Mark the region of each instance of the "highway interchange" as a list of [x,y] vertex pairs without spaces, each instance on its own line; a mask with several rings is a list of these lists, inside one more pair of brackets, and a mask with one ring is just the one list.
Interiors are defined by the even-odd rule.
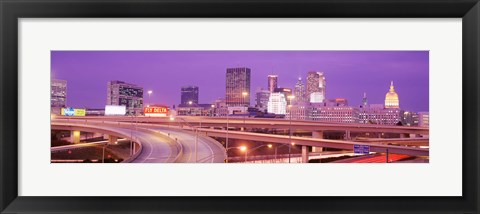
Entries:
[[[137,157],[128,162],[137,163],[172,163],[176,162],[189,163],[216,163],[223,162],[226,157],[224,148],[217,142],[211,138],[202,135],[198,135],[197,142],[195,133],[187,130],[180,130],[173,127],[167,127],[157,126],[150,128],[145,128],[139,126],[135,127],[128,123],[102,122],[86,120],[64,120],[58,119],[52,121],[52,128],[60,130],[71,130],[90,131],[115,133],[121,137],[132,139],[140,143],[142,148]],[[197,143],[196,156],[195,153],[195,141]]]
[[[104,133],[130,139],[141,144],[141,150],[136,155],[126,162],[139,163],[222,163],[226,158],[225,148],[218,142],[210,137],[227,137],[229,132],[225,130],[225,119],[211,119],[199,121],[195,118],[178,118],[174,121],[168,118],[130,117],[90,117],[76,118],[60,117],[52,120],[52,129],[63,130],[76,130],[80,131]],[[309,146],[328,147],[348,150],[355,144],[369,144],[374,152],[384,152],[389,150],[394,153],[411,155],[428,156],[428,148],[417,148],[411,145],[428,145],[428,137],[415,139],[401,138],[396,138],[397,143],[404,143],[398,146],[384,145],[393,139],[378,139],[386,142],[358,142],[339,140],[316,139],[301,137],[294,137],[290,140],[287,136],[251,133],[247,132],[230,131],[230,137],[248,140],[249,138],[262,140],[268,143],[287,143],[294,139],[298,145]],[[298,129],[310,128],[327,130],[334,129],[386,131],[392,133],[405,133],[428,134],[428,128],[382,126],[378,125],[352,124],[340,124],[301,122],[296,121],[293,126]],[[246,121],[234,117],[227,126],[241,128],[242,124],[246,127],[273,126],[272,120],[264,120],[250,119]],[[280,120],[274,124],[282,128],[286,127],[285,120]],[[230,119],[226,118],[228,123]]]

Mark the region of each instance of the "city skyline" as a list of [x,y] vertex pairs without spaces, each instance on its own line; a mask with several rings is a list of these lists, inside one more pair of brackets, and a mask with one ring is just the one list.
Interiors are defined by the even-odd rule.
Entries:
[[57,79],[67,80],[68,84],[67,90],[67,105],[73,107],[103,108],[105,104],[106,83],[113,80],[119,80],[141,86],[146,91],[153,90],[151,97],[144,96],[145,104],[165,104],[169,106],[180,104],[180,95],[181,87],[187,85],[195,85],[199,87],[199,103],[210,103],[219,98],[225,98],[225,73],[227,68],[246,67],[251,69],[250,103],[255,103],[254,94],[259,88],[268,89],[267,78],[270,74],[278,75],[278,87],[293,88],[301,76],[304,86],[308,71],[324,72],[327,83],[326,99],[346,98],[352,107],[361,105],[364,91],[367,95],[369,104],[382,104],[391,82],[395,82],[395,90],[398,94],[401,108],[412,111],[429,111],[428,100],[428,51],[52,51],[52,78]]

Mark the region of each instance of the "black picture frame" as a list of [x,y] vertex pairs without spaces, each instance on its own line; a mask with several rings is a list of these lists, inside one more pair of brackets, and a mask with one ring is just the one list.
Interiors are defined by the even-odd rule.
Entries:
[[[477,0],[304,0],[145,0],[141,1],[129,0],[110,1],[104,0],[0,0],[1,25],[0,90],[0,209],[2,213],[149,213],[155,212],[166,213],[365,213],[479,213],[479,166],[478,125],[479,117],[478,94],[479,72],[480,6]],[[18,19],[23,17],[34,18],[61,18],[82,17],[103,18],[134,17],[211,17],[219,18],[242,17],[272,18],[289,17],[312,17],[383,18],[387,17],[404,18],[444,18],[455,17],[462,18],[462,31],[463,65],[462,78],[463,132],[462,197],[22,197],[18,196],[18,117]]]

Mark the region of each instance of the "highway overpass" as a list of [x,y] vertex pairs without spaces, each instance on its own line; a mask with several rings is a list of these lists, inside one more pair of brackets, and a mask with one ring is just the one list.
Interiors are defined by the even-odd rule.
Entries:
[[[104,116],[92,116],[90,117],[79,117],[75,118],[71,117],[58,117],[60,118],[74,120],[89,120],[110,121],[146,123],[152,123],[176,125],[183,122],[196,126],[225,128],[228,121],[228,126],[231,128],[245,128],[249,129],[254,128],[283,129],[289,129],[301,131],[345,131],[370,133],[368,132],[383,133],[410,134],[421,135],[429,135],[429,128],[423,127],[398,126],[371,124],[358,124],[332,123],[313,121],[294,120],[282,119],[249,118],[229,117],[231,118],[221,117],[201,117],[179,116],[173,121],[168,118],[139,116],[135,117],[127,116],[120,117]],[[177,121],[180,117],[184,121]]]
[[218,162],[223,162],[226,157],[225,149],[219,143],[208,137],[202,136],[197,137],[195,134],[187,130],[173,130],[166,127],[159,127],[147,128],[139,126],[133,127],[130,123],[126,123],[84,120],[73,120],[69,121],[54,119],[51,124],[52,130],[65,130],[101,133],[122,138],[131,139],[141,144],[142,148],[141,153],[130,162],[136,163],[169,163],[180,162],[184,163],[207,162],[213,163]]
[[[414,156],[429,156],[429,148],[423,148],[413,147],[411,146],[428,145],[428,138],[412,138],[392,139],[386,138],[367,140],[364,142],[358,142],[342,140],[332,140],[319,138],[301,137],[292,136],[291,141],[289,136],[281,135],[254,133],[249,132],[215,129],[218,126],[209,125],[204,122],[200,125],[200,121],[197,123],[186,120],[182,117],[182,121],[177,121],[181,118],[176,119],[175,123],[170,123],[171,121],[167,118],[149,118],[141,117],[135,118],[127,117],[92,117],[96,119],[86,118],[82,118],[66,119],[66,121],[70,121],[78,123],[93,123],[107,125],[111,125],[119,127],[130,127],[135,126],[151,130],[156,129],[170,130],[173,134],[174,127],[181,125],[186,130],[197,130],[206,137],[214,137],[227,138],[227,132],[230,139],[240,139],[260,142],[286,144],[293,142],[297,145],[317,147],[322,147],[349,150],[353,150],[353,145],[370,145],[370,152],[378,152],[383,153],[388,151],[389,153],[404,154]],[[425,128],[414,127],[376,126],[377,130],[385,128],[390,130],[403,132],[411,130],[415,130],[425,134]],[[346,127],[352,129],[356,127],[362,128],[364,131],[368,131],[367,127],[373,127],[369,125],[323,123],[316,126],[321,126],[330,127]],[[257,119],[251,119],[250,123],[259,126],[269,120],[260,120],[257,125]],[[305,126],[312,122],[298,122],[297,126]],[[237,123],[243,126],[243,120],[236,119],[233,124]],[[217,125],[221,125],[220,120],[215,122]],[[279,123],[284,125],[286,121],[282,120]],[[108,121],[103,121],[102,118],[108,118]],[[400,145],[384,145],[390,143]],[[302,152],[304,153],[305,148],[302,148]],[[211,127],[209,128],[199,128],[201,127]],[[231,123],[229,119],[229,128]]]

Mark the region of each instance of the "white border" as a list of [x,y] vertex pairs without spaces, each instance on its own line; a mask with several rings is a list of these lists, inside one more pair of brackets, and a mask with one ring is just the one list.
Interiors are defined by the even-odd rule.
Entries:
[[[237,195],[380,196],[462,196],[461,156],[462,105],[461,74],[462,68],[461,19],[26,19],[19,20],[19,196],[108,196]],[[282,165],[260,164],[255,165],[243,164],[228,165],[224,164],[106,164],[49,164],[49,94],[50,50],[228,50],[430,50],[430,138],[431,147],[429,164],[299,164]]]

